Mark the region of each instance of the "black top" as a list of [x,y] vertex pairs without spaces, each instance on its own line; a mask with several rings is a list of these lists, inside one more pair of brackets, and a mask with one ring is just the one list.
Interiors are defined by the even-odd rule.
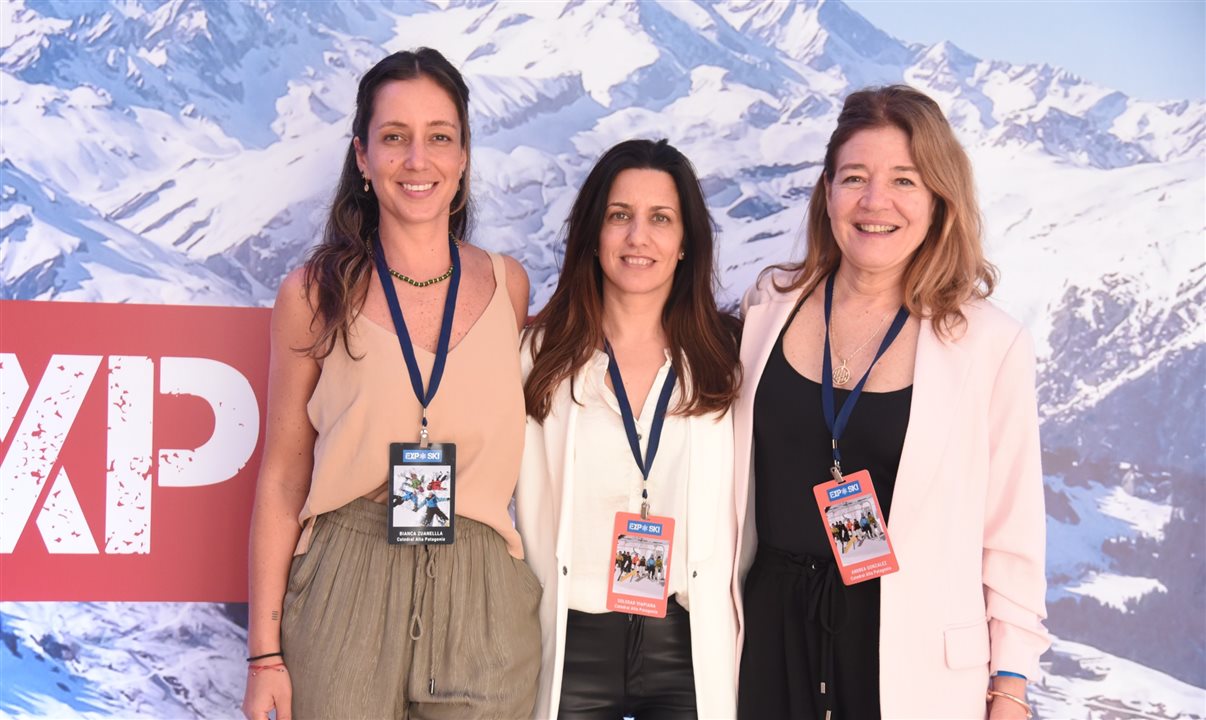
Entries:
[[[759,543],[797,554],[833,558],[811,487],[832,480],[829,470],[833,464],[830,435],[821,412],[821,385],[801,375],[787,362],[781,335],[770,355],[756,392],[754,407],[754,461],[756,525]],[[912,386],[892,392],[862,392],[840,443],[843,473],[848,474],[864,469],[869,471],[886,521],[888,515],[909,418]],[[835,408],[841,408],[851,391],[835,388]]]
[[[831,437],[823,418],[820,384],[801,376],[786,360],[781,332],[759,381],[754,400],[754,502],[759,551],[744,585],[746,634],[739,681],[738,716],[741,720],[770,717],[798,720],[822,720],[830,710],[833,720],[868,720],[879,717],[878,658],[880,580],[875,579],[843,587],[812,488],[831,479]],[[844,474],[868,469],[886,521],[890,506],[910,413],[912,387],[890,392],[862,392],[840,443]],[[840,409],[851,392],[835,388],[835,406]]]

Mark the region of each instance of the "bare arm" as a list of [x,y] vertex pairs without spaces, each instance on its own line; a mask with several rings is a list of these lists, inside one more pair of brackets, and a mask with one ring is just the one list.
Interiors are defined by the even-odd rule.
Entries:
[[527,322],[529,302],[530,283],[526,271],[520,263],[512,257],[503,255],[508,293],[516,314],[518,328],[522,330]]
[[[320,369],[317,361],[295,350],[310,346],[312,309],[304,293],[300,269],[287,276],[277,296],[271,323],[271,351],[265,448],[256,489],[250,536],[250,585],[248,643],[249,657],[279,652],[282,608],[292,554],[301,531],[297,519],[310,487],[315,432],[307,417],[306,404],[318,380]],[[250,674],[243,712],[250,718],[266,718],[268,709],[276,707],[280,719],[288,718],[291,691],[285,673],[259,672],[253,680]],[[260,662],[270,664],[283,661],[274,657]]]

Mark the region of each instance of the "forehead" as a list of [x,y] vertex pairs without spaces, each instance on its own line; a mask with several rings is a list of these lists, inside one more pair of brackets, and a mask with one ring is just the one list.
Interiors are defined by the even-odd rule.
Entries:
[[847,163],[855,163],[869,166],[915,166],[910,148],[909,137],[903,130],[893,125],[862,129],[855,133],[839,148],[836,158],[838,168]]
[[412,79],[387,81],[375,91],[371,125],[377,126],[387,122],[397,122],[412,126],[420,126],[439,121],[460,125],[456,106],[452,98],[444,88],[426,75]]
[[643,169],[626,169],[617,174],[612,184],[608,197],[608,202],[623,202],[631,205],[644,204],[677,208],[679,203],[677,189],[673,177],[667,172],[661,170],[641,168]]

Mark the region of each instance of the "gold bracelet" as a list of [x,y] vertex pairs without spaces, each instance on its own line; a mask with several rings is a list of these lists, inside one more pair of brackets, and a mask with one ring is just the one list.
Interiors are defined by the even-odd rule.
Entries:
[[1033,713],[1030,704],[1018,697],[1009,693],[995,690],[988,690],[986,697],[986,701],[990,703],[997,697],[1002,697],[1020,705],[1024,708],[1028,719],[1033,717]]

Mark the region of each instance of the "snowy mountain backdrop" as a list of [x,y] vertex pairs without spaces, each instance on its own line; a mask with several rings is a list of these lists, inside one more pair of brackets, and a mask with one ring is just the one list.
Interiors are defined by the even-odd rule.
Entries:
[[[1050,628],[1058,637],[1034,696],[1042,718],[1206,718],[1206,518],[1206,378],[1204,208],[1206,204],[1206,102],[1142,102],[1047,65],[1018,65],[973,57],[950,43],[923,46],[897,41],[839,2],[287,2],[8,0],[0,5],[0,113],[0,298],[267,306],[282,275],[299,264],[318,234],[346,146],[357,77],[387,52],[430,44],[460,66],[470,84],[477,222],[472,241],[520,259],[532,276],[534,312],[550,295],[558,271],[559,234],[576,189],[601,151],[627,137],[667,137],[696,163],[719,231],[724,299],[733,303],[764,266],[796,256],[806,204],[844,95],[867,85],[906,82],[938,99],[973,158],[986,222],[988,254],[1003,272],[997,302],[1029,325],[1038,345],[1049,530]],[[0,716],[196,718],[236,717],[242,690],[245,607],[233,604],[0,603]]]

